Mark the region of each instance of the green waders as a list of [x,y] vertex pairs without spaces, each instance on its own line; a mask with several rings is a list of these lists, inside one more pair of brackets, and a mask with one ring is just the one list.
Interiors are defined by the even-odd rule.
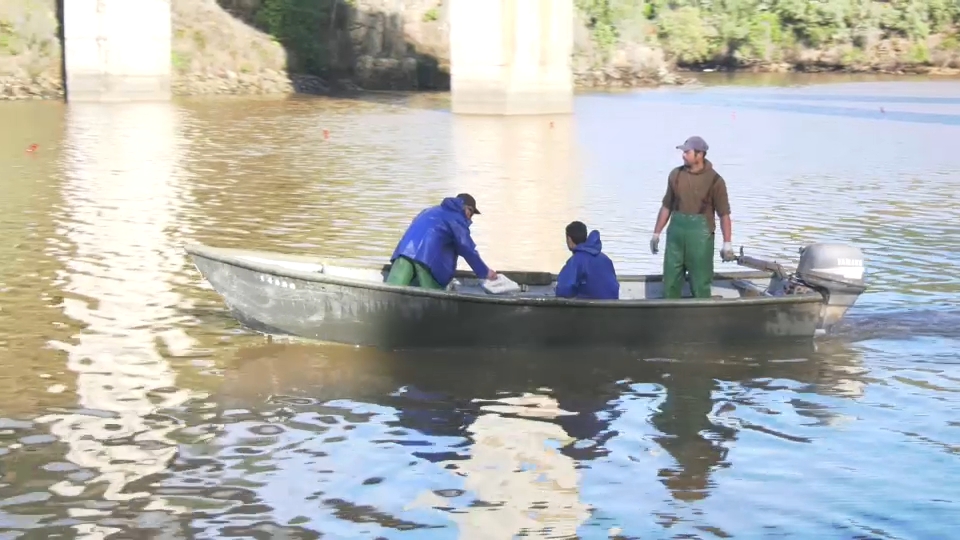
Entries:
[[406,257],[400,256],[392,263],[390,271],[385,281],[387,284],[405,286],[418,286],[424,288],[442,290],[444,289],[433,277],[428,268],[424,265]]
[[713,255],[716,235],[708,229],[706,215],[672,212],[667,230],[667,238],[663,264],[664,298],[681,298],[685,272],[689,273],[692,295],[696,298],[710,298],[714,269]]

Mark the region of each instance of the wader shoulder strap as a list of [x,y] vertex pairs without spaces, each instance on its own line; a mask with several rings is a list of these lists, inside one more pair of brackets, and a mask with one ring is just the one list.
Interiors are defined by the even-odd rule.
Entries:
[[699,210],[699,214],[704,214],[712,201],[712,192],[719,177],[719,176],[714,170],[713,178],[709,187],[703,199]]
[[679,211],[679,193],[678,189],[679,185],[679,174],[682,169],[682,166],[678,166],[672,170],[668,178],[668,181],[673,194],[671,211]]

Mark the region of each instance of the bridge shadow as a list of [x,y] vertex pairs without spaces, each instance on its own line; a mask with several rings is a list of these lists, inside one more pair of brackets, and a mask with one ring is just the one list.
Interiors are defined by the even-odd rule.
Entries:
[[[328,95],[341,97],[372,98],[368,91],[445,91],[450,89],[450,76],[447,60],[448,40],[441,7],[420,13],[387,12],[370,8],[361,9],[348,0],[216,0],[217,5],[236,20],[271,37],[282,46],[286,54],[286,72],[296,94]],[[420,36],[416,41],[410,38],[411,33]]]

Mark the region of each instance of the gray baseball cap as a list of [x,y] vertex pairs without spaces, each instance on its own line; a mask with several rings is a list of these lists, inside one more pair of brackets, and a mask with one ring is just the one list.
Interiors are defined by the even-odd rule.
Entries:
[[683,144],[675,147],[683,151],[691,150],[703,152],[707,151],[709,147],[705,140],[698,136],[692,136],[687,139]]

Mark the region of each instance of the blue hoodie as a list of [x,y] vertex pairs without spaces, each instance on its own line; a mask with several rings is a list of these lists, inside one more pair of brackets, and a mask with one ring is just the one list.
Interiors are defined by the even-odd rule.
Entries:
[[455,271],[458,257],[463,257],[478,278],[486,279],[489,269],[478,253],[469,231],[471,223],[465,216],[463,200],[453,197],[443,198],[442,204],[423,210],[414,218],[392,254],[391,263],[402,255],[427,266],[434,278],[441,286],[446,287],[452,279]]
[[599,232],[595,230],[590,233],[585,241],[572,249],[573,254],[568,260],[557,277],[556,296],[568,298],[608,299],[619,299],[619,285],[613,263],[606,255],[601,252],[602,247]]

